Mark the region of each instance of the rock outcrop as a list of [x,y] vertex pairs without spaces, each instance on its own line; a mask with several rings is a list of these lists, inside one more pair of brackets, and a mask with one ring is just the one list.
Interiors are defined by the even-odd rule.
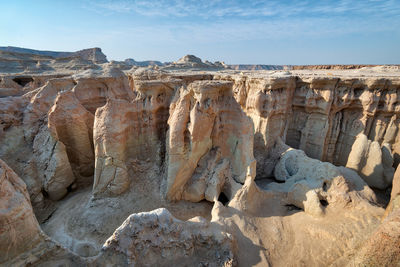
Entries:
[[170,266],[176,264],[184,266],[195,263],[204,266],[235,266],[236,262],[233,254],[234,248],[234,241],[231,235],[223,231],[217,224],[208,222],[201,218],[195,218],[190,221],[183,222],[175,218],[165,209],[158,209],[151,212],[134,214],[128,217],[125,221],[104,244],[101,253],[95,261],[98,264],[107,265],[130,266],[134,265],[143,266]]
[[395,211],[393,211],[371,235],[369,239],[361,246],[353,261],[355,266],[400,266],[400,249],[399,245],[400,241],[400,202],[398,197],[397,199],[397,207]]
[[229,67],[222,62],[218,62],[218,61],[213,63],[208,61],[203,62],[201,59],[193,55],[185,55],[185,56],[179,59],[178,61],[167,64],[166,63],[162,69],[175,70],[180,70],[184,69],[191,70],[189,69],[196,70],[221,70]]
[[96,164],[93,190],[94,194],[113,195],[121,194],[129,188],[130,180],[128,177],[128,168],[135,173],[137,167],[146,162],[150,161],[161,167],[165,159],[165,142],[169,107],[174,91],[180,84],[182,80],[172,80],[164,82],[159,80],[145,80],[138,79],[131,82],[131,88],[134,94],[131,100],[114,100],[110,99],[102,108],[97,109],[95,117],[94,138]]
[[330,163],[324,162],[307,157],[303,151],[290,148],[283,152],[274,170],[275,177],[278,181],[282,181],[285,183],[272,183],[264,188],[273,191],[283,192],[287,193],[286,201],[288,205],[293,205],[312,215],[317,216],[323,215],[326,208],[339,207],[343,208],[349,205],[357,205],[361,202],[376,202],[375,194],[359,176],[352,170],[342,167],[336,167]]
[[0,161],[0,244],[0,264],[1,264],[35,247],[42,239],[40,234],[41,230],[31,207],[29,196],[28,192],[24,183],[17,175],[14,171],[9,168],[1,159]]
[[[247,173],[247,169],[254,167],[252,150],[253,142],[253,129],[251,121],[242,111],[234,99],[231,90],[232,82],[214,81],[193,82],[188,88],[182,88],[177,95],[176,99],[171,103],[170,117],[168,121],[169,129],[167,141],[168,169],[166,194],[168,199],[175,200],[183,199],[199,201],[206,197],[210,200],[217,199],[227,180],[232,179],[239,183],[243,183]],[[249,171],[254,175],[255,171]],[[188,190],[184,193],[186,186]]]
[[400,265],[400,204],[400,172],[398,167],[394,176],[390,202],[386,209],[381,225],[370,235],[368,239],[359,249],[354,259],[355,266],[396,266]]
[[43,56],[45,57],[58,58],[79,57],[85,60],[89,60],[95,63],[104,63],[108,62],[105,56],[100,48],[93,48],[85,49],[74,52],[65,52],[43,51],[37,50],[15,47],[7,46],[9,47],[0,47],[0,51],[30,55]]
[[370,186],[377,188],[384,189],[390,185],[392,181],[394,173],[393,162],[393,157],[391,153],[390,145],[387,143],[382,144],[382,148],[378,141],[370,141],[365,135],[361,133],[356,138],[346,164],[346,167],[356,170]]
[[351,153],[352,158],[367,152],[367,144],[361,152],[351,151],[357,137],[362,134],[373,143],[371,153],[379,153],[367,163],[379,166],[377,170],[369,170],[365,162],[357,163],[357,167],[353,166],[367,182],[372,187],[383,188],[390,185],[390,176],[393,171],[391,163],[394,159],[394,167],[399,163],[398,140],[398,119],[397,91],[400,85],[400,80],[396,79],[389,80],[376,78],[362,79],[345,78],[309,77],[296,77],[284,75],[267,79],[255,77],[234,77],[235,83],[234,87],[235,97],[246,113],[253,120],[255,127],[254,154],[257,161],[257,177],[272,177],[272,170],[278,159],[272,149],[278,137],[291,147],[303,150],[310,157],[345,167]]

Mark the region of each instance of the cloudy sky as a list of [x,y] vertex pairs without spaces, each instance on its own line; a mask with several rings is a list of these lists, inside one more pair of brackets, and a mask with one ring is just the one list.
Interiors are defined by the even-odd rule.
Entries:
[[17,46],[43,50],[72,51],[90,47],[101,47],[109,59],[120,60],[130,57],[136,60],[154,59],[164,61],[174,61],[186,54],[192,54],[211,61],[220,60],[232,64],[400,64],[400,0],[316,0],[312,1],[276,0],[265,1],[213,0],[82,0],[78,1],[70,0],[34,0],[0,0],[1,5],[0,28],[0,46]]

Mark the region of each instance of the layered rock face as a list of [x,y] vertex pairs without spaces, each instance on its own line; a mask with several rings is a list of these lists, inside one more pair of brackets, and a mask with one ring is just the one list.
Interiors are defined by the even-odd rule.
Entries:
[[346,166],[355,170],[365,179],[370,186],[383,189],[390,185],[394,170],[392,166],[397,166],[399,162],[398,140],[399,136],[398,108],[397,101],[400,84],[399,79],[380,79],[376,78],[364,79],[336,78],[283,77],[266,79],[265,78],[235,78],[235,96],[245,111],[253,120],[255,127],[254,153],[257,160],[257,174],[261,177],[270,177],[278,158],[273,156],[273,146],[277,136],[281,137],[289,146],[303,150],[308,156],[340,166]]
[[[185,199],[193,201],[199,201],[205,198],[210,201],[216,200],[227,181],[227,187],[232,187],[228,183],[244,182],[248,168],[253,168],[252,164],[254,160],[252,155],[253,135],[252,123],[242,111],[232,95],[232,83],[217,81],[197,81],[190,84],[188,88],[183,88],[179,93],[179,97],[171,105],[167,146],[168,161],[167,198],[174,200]],[[249,171],[254,173],[253,169]]]
[[94,169],[94,156],[93,133],[94,111],[105,103],[108,98],[127,99],[130,92],[126,91],[128,81],[121,71],[118,78],[118,72],[103,78],[96,79],[90,78],[90,72],[72,79],[73,78],[49,79],[44,86],[32,90],[22,96],[14,96],[0,99],[6,108],[3,116],[7,133],[2,133],[0,154],[25,181],[29,190],[33,204],[39,206],[43,205],[43,194],[54,200],[64,197],[74,184],[92,184]]
[[[133,69],[124,72],[110,64],[83,71],[53,75],[1,76],[0,88],[0,154],[1,200],[5,211],[0,223],[0,238],[14,241],[0,249],[11,251],[0,263],[48,265],[55,264],[101,266],[143,266],[198,265],[205,266],[292,265],[303,264],[308,266],[359,264],[398,264],[396,245],[399,233],[390,227],[398,223],[398,172],[393,173],[399,162],[399,129],[397,100],[400,89],[400,81],[397,77],[363,76],[358,73],[336,75],[311,75],[307,72],[277,72],[241,73],[233,70],[215,71],[219,67],[188,55],[170,66]],[[391,186],[393,180],[392,198],[385,215],[372,188],[385,189]],[[50,236],[44,236],[40,227]]]

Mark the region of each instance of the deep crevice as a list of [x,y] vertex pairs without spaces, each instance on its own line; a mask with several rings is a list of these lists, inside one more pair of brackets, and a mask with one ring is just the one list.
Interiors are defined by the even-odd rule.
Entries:
[[220,201],[225,207],[229,201],[228,197],[222,192],[221,192],[218,198],[219,203]]
[[329,204],[326,200],[322,199],[320,199],[320,203],[323,207],[327,207]]

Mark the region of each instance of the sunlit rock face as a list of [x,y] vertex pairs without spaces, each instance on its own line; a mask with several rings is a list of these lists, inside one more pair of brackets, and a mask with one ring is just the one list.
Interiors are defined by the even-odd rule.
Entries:
[[300,77],[283,77],[266,79],[262,78],[241,77],[235,79],[234,91],[236,100],[242,105],[244,110],[253,120],[255,127],[254,153],[257,160],[257,176],[264,177],[272,176],[272,172],[277,160],[272,153],[272,148],[277,136],[283,139],[285,143],[294,148],[303,150],[309,157],[329,162],[341,166],[347,166],[357,171],[370,186],[377,188],[385,188],[390,185],[394,170],[392,166],[397,166],[399,162],[398,142],[399,144],[398,117],[399,107],[397,101],[400,84],[399,79],[365,78],[361,79],[320,77],[316,78]]
[[[78,58],[57,60],[23,70],[23,75],[16,75],[14,71],[23,65],[11,65],[13,73],[0,74],[0,209],[0,234],[1,244],[0,265],[51,265],[57,264],[91,266],[171,265],[234,266],[265,265],[290,266],[300,262],[309,266],[343,266],[355,264],[374,265],[398,265],[398,232],[392,226],[398,223],[398,212],[400,145],[398,96],[400,91],[399,70],[380,68],[352,70],[325,70],[235,71],[220,63],[209,63],[190,55],[170,64],[142,68],[120,62],[108,62],[95,50]],[[391,185],[393,189],[389,205],[385,208]]]
[[[167,188],[166,194],[169,199],[178,200],[182,198],[182,193],[184,199],[201,201],[207,194],[207,199],[211,201],[218,198],[219,194],[224,186],[226,180],[231,179],[242,184],[246,177],[247,169],[252,167],[253,157],[252,153],[253,139],[253,126],[251,121],[243,112],[233,97],[230,82],[213,80],[214,81],[197,81],[190,84],[188,88],[182,88],[176,101],[171,104],[171,115],[168,122],[169,126],[167,145],[168,165]],[[216,193],[209,195],[205,192],[210,189]],[[192,193],[186,192],[187,188]],[[226,168],[226,171],[220,170]]]
[[41,241],[40,228],[38,223],[34,215],[30,202],[29,195],[26,189],[24,182],[18,177],[16,173],[9,168],[1,159],[0,161],[0,223],[1,227],[0,236],[0,264],[1,264],[29,250],[37,245]]
[[128,217],[125,222],[121,225],[105,243],[101,253],[96,260],[97,264],[128,265],[167,266],[178,263],[184,265],[196,262],[209,266],[235,266],[236,262],[234,258],[233,251],[234,241],[231,235],[223,231],[220,225],[195,218],[189,221],[184,222],[175,218],[165,209],[158,209],[150,212],[134,214]]

